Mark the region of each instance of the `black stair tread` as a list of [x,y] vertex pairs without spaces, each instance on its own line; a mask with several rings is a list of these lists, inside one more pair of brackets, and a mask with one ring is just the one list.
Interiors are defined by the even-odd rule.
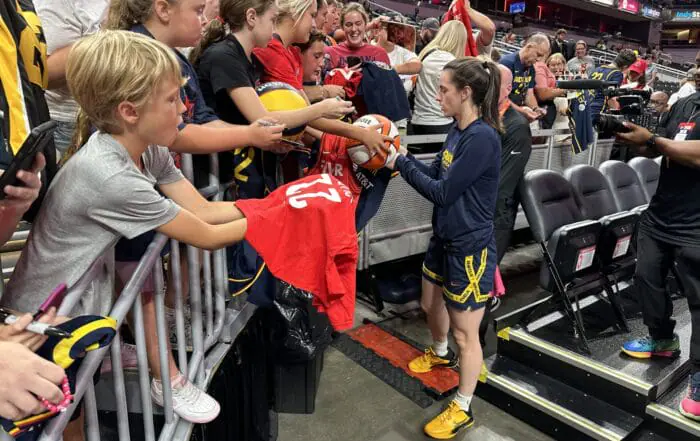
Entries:
[[645,429],[634,434],[630,439],[630,441],[675,441],[668,437],[666,437],[651,430]]
[[[589,339],[589,345],[592,353],[591,358],[612,368],[652,385],[660,383],[688,361],[688,351],[691,332],[690,316],[686,299],[682,298],[674,301],[674,318],[677,322],[676,331],[680,339],[682,352],[680,357],[676,359],[665,359],[657,358],[645,360],[631,358],[621,353],[621,346],[630,339],[643,336],[648,334],[648,330],[643,321],[637,305],[628,301],[624,301],[624,308],[627,316],[630,333],[615,332],[610,324],[614,322],[611,309],[607,303],[600,301],[584,309],[583,315]],[[560,319],[532,332],[534,336],[583,355],[587,355],[577,346],[577,342],[570,333],[571,327],[567,319]]]
[[496,354],[485,360],[490,376],[495,375],[501,377],[542,398],[622,437],[627,436],[642,424],[643,419],[575,388],[506,357]]
[[678,407],[683,398],[687,395],[688,389],[688,384],[689,376],[688,376],[679,382],[671,389],[661,397],[657,402],[657,404],[663,405],[674,409],[678,409]]

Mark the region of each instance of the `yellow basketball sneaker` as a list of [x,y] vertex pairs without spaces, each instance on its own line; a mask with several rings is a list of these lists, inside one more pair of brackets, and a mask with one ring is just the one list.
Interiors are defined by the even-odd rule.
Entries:
[[462,430],[470,427],[474,424],[474,420],[470,411],[465,411],[460,408],[456,401],[452,401],[445,410],[426,425],[424,429],[425,434],[434,439],[452,439]]
[[448,348],[448,354],[443,357],[438,356],[430,346],[425,351],[424,355],[419,356],[410,362],[408,366],[410,371],[416,373],[426,373],[431,371],[435,367],[445,367],[452,368],[458,366],[458,359],[456,355],[452,350]]

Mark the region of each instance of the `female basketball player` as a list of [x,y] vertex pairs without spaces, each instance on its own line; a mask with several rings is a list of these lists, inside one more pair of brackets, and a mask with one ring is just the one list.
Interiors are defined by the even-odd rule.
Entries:
[[403,178],[422,195],[435,204],[433,220],[433,235],[424,261],[421,305],[427,315],[434,344],[408,365],[412,372],[425,373],[436,367],[453,367],[458,364],[456,355],[447,347],[447,335],[451,326],[460,351],[460,383],[458,393],[447,409],[425,426],[425,433],[433,438],[446,439],[454,437],[458,431],[471,426],[474,422],[470,405],[483,360],[479,336],[479,327],[493,283],[497,257],[493,221],[498,190],[501,148],[499,135],[500,123],[498,107],[501,74],[496,64],[478,58],[469,57],[450,61],[442,71],[437,99],[445,116],[455,118],[442,149],[431,166],[427,166],[410,155],[399,155],[392,166],[399,170]]

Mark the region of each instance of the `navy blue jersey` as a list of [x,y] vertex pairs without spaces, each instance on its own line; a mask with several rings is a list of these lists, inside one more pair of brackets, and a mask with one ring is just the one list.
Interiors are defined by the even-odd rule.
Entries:
[[518,52],[505,55],[501,58],[500,63],[501,64],[509,68],[513,75],[512,90],[509,98],[514,104],[521,106],[523,105],[529,89],[533,89],[535,85],[535,71],[534,66],[525,67],[522,63]]
[[485,248],[492,240],[494,228],[493,224],[498,190],[501,153],[501,140],[495,129],[479,119],[461,131],[455,124],[450,130],[442,149],[433,163],[427,166],[410,155],[398,157],[395,165],[405,180],[422,195],[435,204],[432,223],[435,235],[450,246],[467,254],[472,254]]
[[[618,86],[622,84],[624,77],[623,73],[616,67],[611,65],[607,65],[596,68],[591,75],[591,79],[598,80],[615,82]],[[607,99],[603,94],[602,90],[593,91],[593,98],[590,105],[591,115],[594,119],[599,114],[607,110]]]

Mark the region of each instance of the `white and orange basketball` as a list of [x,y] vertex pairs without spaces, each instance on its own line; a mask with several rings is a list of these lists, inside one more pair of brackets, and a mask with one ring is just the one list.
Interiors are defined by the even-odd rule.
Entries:
[[392,157],[399,151],[400,143],[400,137],[397,127],[388,119],[382,115],[370,114],[362,117],[355,121],[354,125],[365,128],[379,125],[378,132],[384,136],[392,137],[392,141],[385,141],[387,152],[382,152],[371,156],[367,147],[356,140],[352,139],[348,139],[347,150],[348,154],[353,162],[361,167],[373,170],[379,169],[385,166],[387,159]]

